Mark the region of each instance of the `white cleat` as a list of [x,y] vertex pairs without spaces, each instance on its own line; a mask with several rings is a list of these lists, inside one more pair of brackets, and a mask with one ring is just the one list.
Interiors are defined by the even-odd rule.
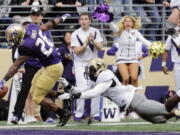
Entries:
[[138,113],[132,112],[130,112],[128,116],[129,119],[138,119],[140,117],[136,114]]

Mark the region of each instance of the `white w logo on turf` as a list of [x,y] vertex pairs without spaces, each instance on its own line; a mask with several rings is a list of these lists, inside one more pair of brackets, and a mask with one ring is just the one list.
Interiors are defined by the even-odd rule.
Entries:
[[113,118],[115,117],[115,113],[117,109],[118,108],[104,108],[104,116],[107,120],[108,117]]

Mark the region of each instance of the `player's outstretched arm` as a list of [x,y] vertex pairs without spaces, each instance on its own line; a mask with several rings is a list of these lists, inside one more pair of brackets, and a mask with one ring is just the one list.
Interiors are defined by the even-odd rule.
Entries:
[[52,20],[47,22],[47,23],[40,25],[40,29],[43,31],[45,31],[53,28],[60,23],[64,22],[67,18],[71,16],[70,14],[65,14],[60,17],[55,18]]
[[[88,99],[99,96],[100,95],[103,93],[112,85],[113,81],[111,80],[109,81],[103,82],[98,84],[93,88],[85,91],[83,92],[78,92],[74,94],[68,93],[65,93],[59,96],[58,98],[62,100],[73,98],[76,99],[80,98],[83,99]],[[74,91],[72,92],[74,93]]]
[[92,89],[82,92],[80,98],[82,99],[86,99],[96,97],[102,94],[103,93],[112,85],[113,81],[111,80],[109,81],[103,82],[98,84]]

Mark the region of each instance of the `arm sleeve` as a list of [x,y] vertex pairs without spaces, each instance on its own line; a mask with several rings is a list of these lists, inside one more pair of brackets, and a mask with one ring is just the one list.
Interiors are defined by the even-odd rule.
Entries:
[[172,46],[171,37],[169,35],[166,41],[165,47],[166,48],[164,49],[169,51],[170,50]]
[[143,45],[142,44],[142,49],[143,55],[141,56],[146,57],[148,56],[148,50],[147,46]]
[[112,80],[109,81],[97,84],[94,88],[86,91],[82,92],[80,98],[82,99],[86,99],[95,97],[102,94],[103,93],[110,87],[113,82]]
[[53,39],[52,35],[50,31],[48,31],[47,38],[48,36],[48,40],[49,38],[51,42],[54,42]]
[[141,42],[147,46],[150,46],[152,43],[144,38],[140,32],[138,31],[137,30],[137,35],[140,42]]
[[61,59],[62,63],[63,62],[66,60],[65,56],[64,58],[65,52],[62,46],[58,49],[57,53],[58,51],[58,58]]
[[110,55],[115,55],[115,54],[118,49],[116,46],[117,45],[113,45],[108,51],[107,49],[107,54]]
[[76,36],[77,36],[74,32],[71,36],[71,44],[72,48],[74,46],[80,47],[81,46]]
[[99,30],[97,30],[97,38],[94,40],[97,42],[103,42],[103,40],[101,34]]

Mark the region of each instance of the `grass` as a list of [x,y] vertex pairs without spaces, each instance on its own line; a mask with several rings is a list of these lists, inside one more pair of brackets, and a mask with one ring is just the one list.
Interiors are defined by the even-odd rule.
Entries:
[[177,121],[173,119],[168,123],[164,124],[153,124],[143,121],[145,120],[139,119],[137,120],[124,120],[118,123],[94,123],[91,125],[87,125],[86,123],[80,124],[78,124],[72,121],[69,121],[67,125],[64,127],[56,126],[55,124],[53,125],[48,125],[41,122],[33,123],[25,125],[7,125],[5,121],[1,121],[0,124],[0,129],[28,129],[33,130],[37,129],[46,130],[77,130],[97,131],[120,131],[139,132],[180,132],[180,121]]

